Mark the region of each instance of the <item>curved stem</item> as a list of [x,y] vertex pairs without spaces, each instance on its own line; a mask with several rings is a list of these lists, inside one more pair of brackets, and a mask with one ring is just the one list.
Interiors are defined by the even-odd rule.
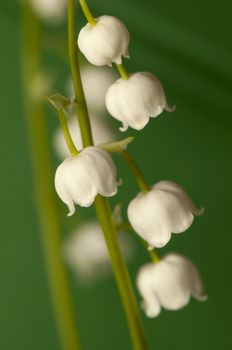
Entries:
[[81,79],[79,66],[78,59],[78,49],[76,41],[75,28],[75,0],[69,0],[68,5],[68,39],[69,57],[72,76],[73,80],[75,95],[77,102],[76,106],[77,110],[77,115],[80,127],[82,139],[83,147],[89,146],[93,144],[93,140],[92,135],[87,106],[83,90]]
[[37,19],[30,8],[29,1],[22,1],[22,72],[25,106],[25,112],[26,120],[30,142],[31,155],[34,177],[34,184],[36,201],[40,224],[44,258],[56,321],[61,344],[64,350],[80,350],[81,348],[77,331],[73,305],[69,288],[67,273],[61,257],[61,232],[55,194],[53,188],[53,180],[49,150],[49,142],[47,132],[47,127],[42,106],[42,97],[40,101],[33,99],[31,92],[31,87],[33,80],[41,69],[41,30]]
[[95,26],[96,25],[96,21],[91,12],[88,6],[86,1],[84,0],[79,0],[82,10],[87,20],[91,26]]
[[[131,285],[128,271],[120,250],[116,236],[116,232],[112,218],[112,214],[107,199],[99,195],[95,200],[95,207],[98,218],[102,228],[108,249],[115,277],[121,298],[124,307],[131,336],[134,347],[135,350],[146,350],[147,348],[145,337],[143,332],[137,305]],[[80,75],[78,74],[79,70],[77,55],[75,48],[74,20],[75,16],[75,0],[68,0],[69,40],[70,61],[76,96],[78,103],[81,99],[84,106],[86,105],[81,82]],[[82,135],[86,146],[92,145],[92,137],[91,130],[89,126],[89,120],[87,108],[82,109],[82,125],[80,125]]]
[[122,64],[115,64],[122,79],[124,80],[128,80],[129,78],[129,76],[125,68]]
[[141,172],[131,155],[126,150],[120,153],[122,157],[126,160],[134,175],[139,187],[140,187],[141,191],[145,193],[150,191],[150,187],[146,182]]
[[65,113],[63,109],[60,109],[58,112],[59,119],[61,128],[67,145],[72,156],[77,156],[79,153],[71,137],[68,127],[66,118]]

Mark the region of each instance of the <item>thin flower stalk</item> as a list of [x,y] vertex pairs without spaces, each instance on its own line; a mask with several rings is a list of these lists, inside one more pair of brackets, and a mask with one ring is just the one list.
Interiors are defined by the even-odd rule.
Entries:
[[25,106],[25,114],[31,149],[31,155],[34,178],[35,197],[36,201],[38,214],[44,259],[57,327],[61,345],[63,350],[81,350],[81,347],[74,312],[74,307],[69,286],[67,273],[61,258],[61,232],[55,194],[53,190],[52,168],[49,153],[49,144],[47,132],[47,127],[41,101],[36,100],[31,98],[31,84],[36,74],[41,70],[41,43],[42,39],[40,25],[36,17],[31,9],[28,1],[23,1],[21,6],[22,12],[22,72]]
[[[97,215],[103,231],[117,284],[124,308],[133,345],[134,350],[146,350],[147,348],[145,337],[142,327],[136,300],[134,295],[126,265],[121,253],[116,236],[116,232],[108,200],[102,196],[98,195],[95,200],[95,207]],[[68,0],[68,35],[70,63],[74,85],[74,88],[78,106],[82,113],[80,126],[84,147],[93,145],[91,130],[89,120],[88,112],[81,82],[78,60],[78,53],[76,47],[75,24],[75,0]]]

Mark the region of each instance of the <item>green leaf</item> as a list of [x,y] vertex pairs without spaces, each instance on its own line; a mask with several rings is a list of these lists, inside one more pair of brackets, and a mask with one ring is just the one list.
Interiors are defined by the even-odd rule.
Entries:
[[130,143],[134,140],[134,137],[129,137],[127,138],[122,140],[109,143],[99,144],[98,147],[99,147],[110,153],[120,153],[125,150]]
[[58,93],[55,93],[50,96],[46,97],[46,100],[50,102],[53,106],[54,107],[59,111],[61,109],[65,110],[68,106],[69,107],[72,103],[71,99],[68,98]]

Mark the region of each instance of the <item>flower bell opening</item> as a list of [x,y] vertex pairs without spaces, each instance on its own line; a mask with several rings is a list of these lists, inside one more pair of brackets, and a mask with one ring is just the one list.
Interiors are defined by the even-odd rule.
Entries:
[[162,308],[169,310],[177,310],[182,308],[189,303],[191,296],[197,300],[202,302],[207,300],[207,296],[203,290],[203,284],[197,268],[190,260],[183,256],[173,253],[165,256],[163,259],[156,263],[148,263],[141,267],[137,276],[137,287],[143,299],[142,303],[142,307],[148,317],[154,317],[158,316]]
[[191,199],[184,189],[179,185],[170,181],[160,181],[154,185],[150,191],[146,193],[140,193],[129,203],[128,210],[128,218],[133,228],[148,244],[150,249],[163,247],[169,242],[172,233],[177,234],[184,232],[190,227],[194,219],[194,215],[202,215],[204,210],[196,208]]
[[119,79],[113,84],[109,88],[106,94],[106,106],[109,113],[116,119],[122,122],[122,127],[120,127],[120,131],[126,131],[130,127],[136,130],[142,130],[147,124],[150,118],[154,118],[161,114],[164,109],[170,112],[174,111],[175,106],[172,107],[168,106],[163,87],[157,77],[150,73],[146,72],[140,72],[138,73],[130,74],[128,79]]

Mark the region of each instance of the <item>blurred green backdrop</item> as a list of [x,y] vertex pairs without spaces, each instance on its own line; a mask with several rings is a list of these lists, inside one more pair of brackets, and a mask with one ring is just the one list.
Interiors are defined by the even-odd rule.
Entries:
[[[176,251],[190,257],[199,267],[210,299],[204,305],[193,301],[185,308],[177,312],[163,311],[157,319],[148,319],[143,316],[143,322],[151,349],[176,349],[180,350],[211,349],[230,349],[232,345],[231,334],[231,232],[231,180],[232,176],[231,157],[232,134],[231,105],[232,56],[231,43],[231,2],[223,0],[219,3],[207,0],[183,1],[120,0],[116,1],[90,0],[89,4],[96,15],[107,14],[118,16],[127,24],[132,36],[130,47],[131,60],[124,62],[129,71],[148,70],[156,74],[162,81],[170,104],[176,104],[176,111],[171,114],[166,113],[154,120],[140,133],[128,132],[128,136],[136,134],[136,139],[130,149],[151,183],[165,178],[181,183],[190,193],[198,206],[204,205],[206,211],[185,234],[175,236],[163,251]],[[24,119],[20,72],[20,14],[18,2],[1,0],[0,6],[1,78],[1,215],[0,274],[0,350],[60,350],[55,327],[41,248],[38,220],[33,198],[33,184],[27,135]],[[100,282],[91,289],[78,284],[70,275],[81,336],[85,349],[131,349],[126,324],[113,277]],[[44,26],[44,33],[49,38],[50,52],[45,50],[44,63],[55,75],[57,88],[62,92],[64,81],[68,71],[63,55],[62,43],[51,39],[57,33],[65,40],[66,26],[56,27]],[[124,185],[119,192],[117,200],[122,202],[125,209],[129,199],[137,193],[137,187],[127,168],[117,159],[120,175],[124,180]],[[137,258],[129,265],[133,281],[140,265],[148,259],[135,237],[133,244],[137,246]],[[50,134],[58,124],[53,113],[47,110]],[[61,214],[66,222],[65,209],[61,203]],[[59,161],[54,157],[54,165]]]

